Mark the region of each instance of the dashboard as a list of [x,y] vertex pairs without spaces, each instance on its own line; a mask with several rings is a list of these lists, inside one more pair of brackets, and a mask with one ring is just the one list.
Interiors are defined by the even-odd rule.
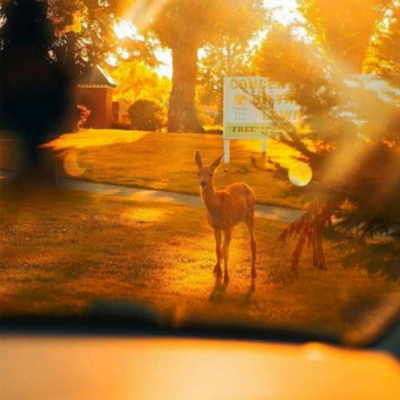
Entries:
[[184,338],[91,336],[3,334],[0,340],[0,398],[6,400],[86,400],[90,399],[105,400],[162,400],[176,399],[285,400],[341,399],[362,400],[396,400],[400,398],[400,363],[391,355],[376,351],[351,349],[311,342],[306,344],[264,343],[258,341]]

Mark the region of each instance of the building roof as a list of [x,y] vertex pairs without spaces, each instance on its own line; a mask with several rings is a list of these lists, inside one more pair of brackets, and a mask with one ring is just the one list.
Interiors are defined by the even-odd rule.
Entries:
[[119,85],[115,80],[100,67],[98,66],[93,66],[87,68],[79,81],[78,87],[102,88],[114,88]]

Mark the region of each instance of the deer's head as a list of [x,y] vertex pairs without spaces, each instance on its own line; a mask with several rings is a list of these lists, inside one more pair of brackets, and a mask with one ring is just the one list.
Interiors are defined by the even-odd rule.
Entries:
[[197,150],[195,154],[195,162],[198,168],[198,172],[199,182],[202,188],[205,188],[212,180],[213,174],[214,172],[220,164],[222,159],[223,155],[222,155],[216,159],[213,163],[208,166],[204,166],[202,162],[200,152]]

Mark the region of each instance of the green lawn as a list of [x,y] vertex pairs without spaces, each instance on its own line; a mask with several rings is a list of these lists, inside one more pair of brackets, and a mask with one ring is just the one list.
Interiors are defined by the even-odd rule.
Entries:
[[[173,315],[176,320],[204,319],[208,321],[314,328],[342,333],[347,329],[359,327],[365,312],[372,313],[384,294],[394,293],[399,297],[399,287],[395,280],[382,273],[371,273],[354,265],[348,269],[344,260],[351,247],[326,238],[325,245],[329,271],[320,271],[311,267],[310,252],[306,251],[300,265],[300,275],[297,280],[290,271],[292,241],[285,245],[277,242],[277,237],[286,224],[262,219],[256,219],[256,237],[258,244],[258,274],[255,292],[251,296],[248,292],[250,281],[250,252],[246,229],[241,225],[236,228],[231,248],[230,284],[226,290],[213,297],[214,280],[212,271],[215,260],[213,234],[206,222],[205,210],[192,207],[151,203],[138,203],[131,200],[102,195],[90,195],[73,192],[52,190],[40,191],[33,190],[24,196],[0,187],[0,240],[1,252],[0,275],[0,308],[3,315],[22,313],[78,314],[84,312],[94,299],[125,299],[138,301],[155,306],[165,314]],[[189,154],[184,162],[189,165]],[[89,150],[84,150],[88,158]]]
[[[70,152],[66,159],[72,155],[72,161],[66,164],[72,176],[84,172],[75,178],[160,190],[165,190],[198,195],[198,184],[194,159],[195,150],[200,150],[205,163],[211,162],[223,153],[223,141],[221,136],[213,134],[168,133],[148,133],[129,131],[103,130],[88,130],[73,134],[64,135],[51,145],[61,157],[66,155],[67,148]],[[231,161],[229,165],[221,166],[216,175],[215,180],[216,187],[222,188],[231,183],[243,181],[254,188],[258,203],[279,205],[289,207],[300,208],[304,207],[304,201],[301,196],[303,190],[291,184],[286,176],[277,180],[272,164],[268,162],[269,157],[287,167],[292,161],[293,151],[273,140],[269,140],[266,158],[261,154],[261,140],[232,140],[231,145]],[[15,168],[18,164],[18,153],[15,149],[15,142],[3,136],[0,145],[0,168]],[[74,161],[74,157],[79,166]]]

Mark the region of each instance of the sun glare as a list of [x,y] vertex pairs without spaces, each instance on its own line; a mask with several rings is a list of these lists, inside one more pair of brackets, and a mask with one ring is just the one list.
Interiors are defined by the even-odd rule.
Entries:
[[172,55],[170,50],[166,49],[164,50],[156,50],[155,54],[157,59],[159,60],[161,64],[156,68],[156,71],[159,76],[164,76],[170,79],[172,79]]
[[305,20],[304,18],[298,10],[297,0],[264,0],[264,6],[272,12],[272,16],[274,20],[281,24],[285,26],[292,24],[298,24],[292,28],[292,30],[296,37],[305,41],[312,41],[312,39],[308,33],[304,26]]
[[[134,38],[142,38],[139,32],[146,27],[147,23],[163,10],[167,0],[162,0],[156,3],[151,7],[146,7],[146,0],[139,0],[131,4],[127,2],[122,3],[122,18],[119,24],[115,26],[115,31],[118,39],[123,39],[127,37]],[[298,5],[296,0],[264,0],[264,6],[268,9],[272,11],[273,18],[278,22],[284,25],[288,25],[295,22],[302,22],[304,19],[297,10]],[[157,50],[156,55],[161,64],[157,69],[157,73],[161,76],[172,78],[172,60],[170,52],[165,50]],[[296,31],[299,37],[303,37],[307,36],[303,28],[297,26]],[[117,63],[116,60],[110,60],[110,64],[114,65]],[[141,15],[140,21],[137,20],[137,15]]]
[[138,31],[136,27],[131,21],[125,20],[120,20],[120,21],[114,28],[115,33],[118,39],[130,38],[137,39],[142,39],[142,38]]
[[113,144],[132,143],[137,141],[148,134],[146,132],[130,131],[128,132],[116,130],[90,130],[84,130],[77,133],[68,134],[64,134],[57,138],[41,146],[41,148],[47,148],[54,151],[73,150],[97,147],[102,146],[108,146]]
[[143,32],[149,24],[155,17],[161,13],[166,5],[168,0],[159,0],[148,5],[148,0],[138,0],[135,2],[129,2],[125,1],[122,6],[123,12],[123,19],[130,21],[136,26],[139,32]]
[[293,22],[302,20],[302,16],[297,10],[298,5],[297,4],[297,0],[264,0],[264,6],[272,11],[273,15],[273,18],[284,25],[287,25]]

